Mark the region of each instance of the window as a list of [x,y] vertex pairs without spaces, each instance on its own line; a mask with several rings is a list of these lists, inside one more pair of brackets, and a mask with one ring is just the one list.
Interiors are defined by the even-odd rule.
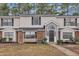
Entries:
[[25,32],[24,37],[25,38],[35,38],[35,32]]
[[4,32],[4,37],[8,38],[6,37],[10,38],[13,38],[13,32]]
[[32,18],[32,25],[41,25],[41,17],[35,16],[33,17]]
[[77,26],[77,19],[68,18],[64,18],[64,26]]
[[72,32],[63,32],[63,37],[64,39],[68,39],[72,38]]
[[13,26],[14,25],[13,22],[14,24],[13,18],[1,18],[1,26]]
[[48,29],[54,29],[56,28],[52,25],[50,25],[49,24]]

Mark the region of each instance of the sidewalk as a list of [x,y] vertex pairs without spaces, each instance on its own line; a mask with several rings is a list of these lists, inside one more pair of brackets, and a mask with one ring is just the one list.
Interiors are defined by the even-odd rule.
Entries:
[[68,56],[78,56],[78,54],[70,50],[60,46],[55,44],[49,43],[49,45],[53,46],[58,49],[64,53]]

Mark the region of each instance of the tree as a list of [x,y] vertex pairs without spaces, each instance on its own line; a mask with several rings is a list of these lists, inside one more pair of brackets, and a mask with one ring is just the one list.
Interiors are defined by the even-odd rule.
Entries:
[[17,7],[13,7],[12,9],[11,7],[11,11],[13,15],[19,15],[19,9]]
[[48,4],[46,3],[41,3],[37,4],[37,9],[36,13],[41,15],[42,14],[46,14],[48,6]]
[[60,7],[61,7],[61,13],[60,11],[59,15],[65,15],[67,13],[68,16],[69,8],[69,4],[67,3],[62,3]]
[[5,16],[8,15],[9,9],[9,8],[6,3],[1,3],[0,6],[0,14],[1,16]]
[[21,3],[20,6],[20,12],[25,15],[28,14],[30,14],[30,10],[32,9],[32,4],[28,3]]
[[54,5],[48,5],[47,8],[47,14],[53,14],[54,9]]
[[59,13],[57,10],[57,9],[59,5],[58,6],[55,2],[54,6],[53,4],[51,8],[52,8],[52,14],[54,15],[58,15]]
[[78,3],[74,3],[73,2],[72,7],[75,8],[75,13],[74,11],[73,16],[78,16],[79,14],[79,4]]
[[73,16],[78,16],[79,14],[79,13],[73,13]]

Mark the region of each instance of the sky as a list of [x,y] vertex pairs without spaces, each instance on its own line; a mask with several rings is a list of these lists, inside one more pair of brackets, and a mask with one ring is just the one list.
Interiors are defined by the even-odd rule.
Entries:
[[8,4],[9,8],[16,7],[16,4],[18,3],[8,3],[7,6]]

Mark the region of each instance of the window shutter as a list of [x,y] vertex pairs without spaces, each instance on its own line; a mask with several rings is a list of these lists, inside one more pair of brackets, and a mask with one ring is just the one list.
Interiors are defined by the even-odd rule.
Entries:
[[77,26],[77,17],[75,20],[75,26]]
[[32,26],[33,24],[33,16],[32,18]]
[[3,26],[3,18],[1,18],[1,26]]
[[14,26],[14,18],[12,18],[12,26]]
[[58,31],[58,35],[59,34],[58,36],[60,41],[60,31]]
[[66,26],[66,19],[64,17],[64,26]]
[[43,28],[45,29],[45,24]]
[[41,25],[41,17],[39,17],[39,25]]

